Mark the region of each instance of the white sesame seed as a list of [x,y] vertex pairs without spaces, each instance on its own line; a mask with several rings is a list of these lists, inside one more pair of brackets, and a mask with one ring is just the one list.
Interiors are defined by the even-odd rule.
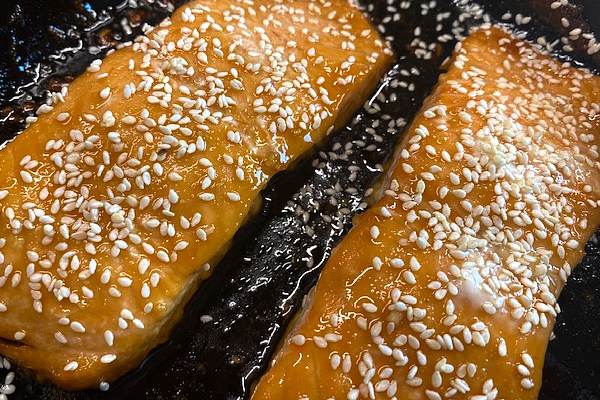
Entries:
[[80,333],[85,333],[85,327],[80,322],[76,321],[72,321],[70,324],[70,328],[75,332]]
[[199,196],[200,200],[205,201],[211,201],[215,199],[215,195],[212,193],[201,193]]
[[104,87],[100,92],[100,97],[103,99],[107,99],[109,97],[111,92],[110,87]]
[[376,305],[372,303],[364,303],[363,302],[362,307],[366,312],[371,313],[376,313],[378,310]]
[[240,195],[236,192],[227,192],[227,196],[230,201],[234,201],[235,202],[240,201]]
[[78,367],[79,366],[77,361],[70,361],[65,365],[63,369],[68,372],[73,371],[75,371]]
[[116,361],[117,356],[113,354],[104,354],[100,359],[101,363],[106,364],[112,363],[115,359]]
[[371,238],[374,240],[375,240],[379,237],[380,233],[379,229],[377,226],[373,225],[370,229]]
[[302,346],[305,344],[306,340],[304,336],[302,335],[296,335],[292,337],[292,343],[293,343],[298,346]]
[[163,251],[164,250],[160,250],[157,252],[157,256],[161,262],[169,263],[170,262],[170,258],[167,252]]
[[67,340],[63,333],[57,331],[57,332],[54,333],[54,338],[55,336],[56,341],[62,344],[66,344],[67,342]]
[[521,385],[524,389],[529,390],[533,388],[535,386],[532,379],[528,378],[523,378],[520,383],[521,383]]
[[114,342],[114,335],[112,331],[108,330],[107,329],[104,333],[104,337],[105,341],[108,346],[113,346]]

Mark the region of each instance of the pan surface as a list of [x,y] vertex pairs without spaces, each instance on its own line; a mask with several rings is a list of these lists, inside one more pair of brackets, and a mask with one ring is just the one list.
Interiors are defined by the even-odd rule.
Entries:
[[[314,285],[330,251],[351,226],[352,217],[366,208],[365,198],[402,132],[436,82],[443,61],[451,52],[456,41],[472,27],[490,20],[510,24],[536,42],[542,35],[549,44],[566,34],[559,20],[564,16],[587,32],[600,32],[600,1],[570,1],[569,5],[554,11],[547,0],[492,0],[479,2],[463,0],[361,0],[366,12],[391,41],[397,56],[396,65],[386,76],[366,107],[347,127],[333,134],[319,150],[293,170],[276,176],[263,193],[264,204],[260,213],[236,235],[233,247],[186,307],[185,315],[168,342],[156,348],[141,366],[111,385],[110,391],[65,392],[53,386],[36,382],[30,375],[13,366],[15,391],[8,399],[248,399],[251,387],[265,369],[279,339],[310,288]],[[81,0],[5,0],[0,24],[0,140],[7,141],[23,128],[23,118],[41,103],[49,91],[54,91],[80,73],[90,61],[139,33],[144,23],[155,24],[171,12],[175,4],[165,1]],[[600,273],[600,247],[593,239],[588,245],[586,258],[573,274],[559,301],[562,309],[546,359],[541,400],[600,399]],[[600,53],[588,55],[581,43],[571,43],[572,51],[558,43],[555,54],[599,71]],[[8,369],[0,370],[0,394],[5,388],[1,384]],[[398,86],[400,79],[409,84]]]

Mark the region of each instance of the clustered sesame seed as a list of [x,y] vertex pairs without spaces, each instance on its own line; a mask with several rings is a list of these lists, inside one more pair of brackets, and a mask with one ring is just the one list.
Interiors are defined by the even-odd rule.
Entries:
[[[287,6],[283,1],[264,4],[236,1],[210,5],[194,0],[166,20],[103,60],[94,60],[87,69],[84,89],[77,80],[69,89],[82,94],[95,88],[84,100],[74,101],[65,87],[54,103],[41,105],[27,130],[20,136],[41,135],[49,138],[42,146],[20,149],[11,144],[4,151],[20,152],[18,183],[2,185],[2,216],[8,228],[2,233],[0,257],[4,270],[0,285],[28,291],[36,320],[45,324],[59,358],[64,348],[93,343],[97,363],[114,364],[122,353],[131,350],[124,337],[152,338],[156,335],[144,330],[170,316],[190,277],[206,276],[219,247],[223,247],[270,176],[287,165],[332,130],[339,114],[350,117],[346,93],[375,84],[392,52],[358,11],[346,1],[335,7],[329,2],[314,0]],[[70,355],[61,366],[65,373],[77,372],[83,361]],[[25,342],[38,332],[19,330],[13,332],[14,340]],[[0,311],[9,317],[14,306],[9,295],[1,302]],[[26,249],[13,248],[15,240],[27,242]],[[109,388],[101,376],[101,389]],[[88,310],[104,314],[100,319]],[[355,23],[364,28],[356,33]]]
[[[308,309],[300,324],[264,382],[282,379],[272,389],[260,384],[254,398],[272,390],[297,390],[293,367],[311,370],[310,365],[327,360],[337,382],[348,382],[347,399],[403,398],[412,394],[431,400],[449,398],[489,399],[536,396],[545,344],[560,308],[556,299],[599,221],[596,210],[600,205],[596,175],[600,166],[596,134],[600,109],[597,93],[600,83],[590,72],[552,59],[542,49],[487,24],[457,47],[450,69],[407,133],[378,203],[361,219],[346,241],[338,248],[312,296],[341,302],[341,309]],[[513,382],[497,387],[494,377],[507,374]],[[303,347],[312,345],[324,351],[307,350],[307,358],[302,357]],[[368,265],[354,265],[367,256],[373,261]],[[331,373],[323,372],[319,379],[328,380]],[[334,389],[323,396],[342,395]]]
[[17,387],[13,384],[15,377],[15,372],[11,371],[11,364],[9,360],[0,356],[0,370],[8,370],[7,374],[5,375],[3,384],[0,384],[0,400],[7,400],[9,395],[13,394]]
[[[546,7],[551,11],[558,14],[560,21],[561,37],[556,40],[548,40],[544,35],[538,38],[537,43],[545,47],[549,50],[556,48],[560,48],[563,52],[570,53],[577,53],[579,50],[588,56],[595,56],[600,50],[600,44],[597,39],[595,33],[588,27],[573,26],[581,21],[573,21],[572,18],[577,15],[577,5],[572,3],[568,0],[551,1]],[[510,12],[507,12],[500,17],[504,21],[513,21],[518,26],[526,26],[532,22],[532,18],[518,13],[514,14]]]

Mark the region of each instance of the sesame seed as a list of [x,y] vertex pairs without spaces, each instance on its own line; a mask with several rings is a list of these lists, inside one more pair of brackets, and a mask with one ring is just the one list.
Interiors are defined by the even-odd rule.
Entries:
[[374,241],[375,240],[379,237],[380,233],[379,228],[376,226],[372,226],[370,230],[371,237]]
[[372,303],[364,303],[363,302],[362,307],[366,312],[371,313],[375,313],[378,311],[377,306],[376,306]]
[[73,371],[75,371],[78,367],[79,366],[77,361],[70,361],[65,365],[63,369],[68,372]]
[[56,332],[55,331],[54,336],[56,340],[56,341],[62,344],[66,344],[68,342],[65,336],[60,332]]
[[107,99],[109,97],[111,92],[110,87],[104,87],[100,92],[100,97],[103,99]]
[[215,195],[212,193],[201,193],[199,196],[200,200],[205,201],[212,201],[215,199]]
[[112,331],[108,330],[107,329],[104,333],[104,337],[105,341],[108,346],[113,346],[114,342],[114,335]]
[[150,262],[149,260],[145,258],[141,258],[138,264],[138,272],[143,275],[144,274],[145,274],[150,266]]
[[236,192],[227,192],[227,196],[230,201],[234,201],[235,202],[240,201],[240,195]]
[[523,378],[520,383],[523,388],[527,390],[530,390],[535,386],[532,379],[528,378]]
[[102,364],[107,364],[112,363],[115,359],[116,361],[117,356],[113,354],[106,354],[102,356],[101,356],[100,360]]
[[76,321],[72,321],[70,324],[70,328],[75,332],[80,333],[85,333],[85,327],[80,322]]
[[302,346],[305,344],[306,340],[304,336],[302,335],[296,335],[292,337],[292,343],[293,343],[298,346]]

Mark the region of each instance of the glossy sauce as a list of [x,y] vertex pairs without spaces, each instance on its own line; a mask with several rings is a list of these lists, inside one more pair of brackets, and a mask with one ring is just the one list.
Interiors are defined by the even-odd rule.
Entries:
[[[11,398],[41,399],[46,398],[174,398],[245,398],[251,384],[264,368],[288,321],[300,305],[302,297],[314,283],[324,259],[332,247],[349,228],[351,215],[365,208],[361,197],[381,171],[380,165],[390,153],[400,129],[390,130],[383,126],[373,127],[375,134],[364,133],[380,115],[362,112],[357,123],[334,135],[325,146],[314,173],[310,162],[304,162],[293,172],[277,176],[264,192],[265,204],[260,214],[236,236],[237,245],[229,253],[187,308],[184,319],[168,343],[158,348],[138,370],[115,384],[107,395],[96,393],[65,393],[51,386],[40,384],[21,374],[16,377],[17,391]],[[597,335],[586,333],[599,330],[595,300],[598,295],[597,246],[590,242],[588,255],[563,294],[561,303],[566,311],[558,318],[559,337],[551,345],[545,378],[543,399],[589,399],[594,397],[586,387],[597,387],[598,381],[589,373],[599,366],[589,355],[590,349],[598,349]],[[389,87],[389,82],[380,89],[388,98],[395,92],[399,99],[381,104],[383,112],[410,120],[437,79],[439,65],[452,49],[452,41],[440,47],[442,51],[429,60],[416,59],[407,46],[417,24],[423,27],[422,38],[433,40],[437,37],[435,13],[421,15],[420,1],[402,12],[402,21],[385,23],[388,32],[401,39],[394,43],[400,62],[391,76],[399,76],[400,70],[420,65],[421,75],[409,77],[414,86],[414,91]],[[493,15],[498,19],[508,8],[532,13],[522,1],[493,2]],[[437,5],[452,15],[442,22],[442,32],[450,32],[458,13],[454,7]],[[534,18],[531,38],[541,33],[551,36],[553,30]],[[380,0],[372,16],[380,22],[387,12]],[[331,190],[337,185],[356,188],[357,193]],[[343,149],[357,139],[365,142],[353,145],[353,151],[348,154]],[[57,70],[55,63],[44,61],[44,69]],[[212,322],[201,322],[200,317],[208,313],[214,318]],[[349,166],[356,167],[356,177],[349,180]],[[306,236],[307,225],[315,235]],[[20,119],[9,130],[14,133]],[[556,355],[569,366],[557,362]],[[560,318],[569,320],[567,325],[561,323]],[[476,23],[471,18],[463,24]],[[91,45],[86,38],[83,47]],[[25,31],[34,30],[31,25]]]

